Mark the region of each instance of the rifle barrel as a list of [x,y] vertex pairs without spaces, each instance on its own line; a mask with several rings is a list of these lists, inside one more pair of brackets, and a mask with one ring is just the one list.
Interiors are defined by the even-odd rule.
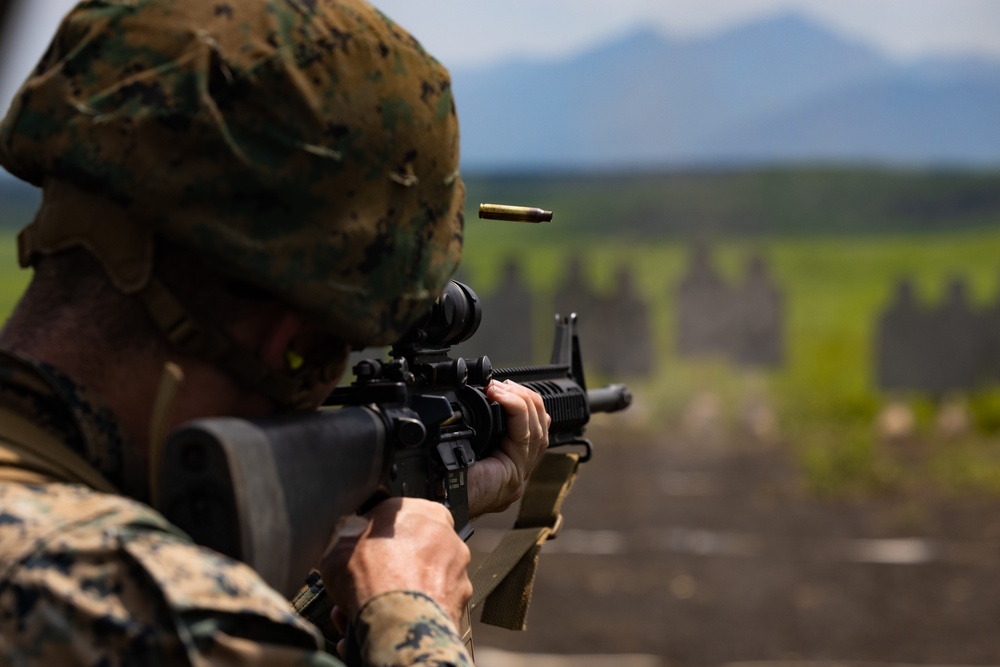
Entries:
[[632,401],[632,396],[628,387],[623,384],[613,384],[604,387],[588,390],[587,394],[591,412],[615,412],[628,408]]

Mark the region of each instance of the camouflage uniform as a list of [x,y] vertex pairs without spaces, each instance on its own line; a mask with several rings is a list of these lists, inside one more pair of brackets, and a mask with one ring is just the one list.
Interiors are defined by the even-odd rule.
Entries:
[[[41,211],[19,240],[23,266],[72,247],[83,247],[99,261],[116,289],[141,300],[174,347],[203,357],[282,406],[295,406],[312,383],[329,379],[344,361],[332,353],[278,377],[208,324],[193,318],[156,276],[153,256],[160,237],[194,253],[225,277],[255,285],[327,329],[343,346],[386,343],[396,339],[425,311],[455,269],[461,251],[463,186],[458,174],[458,130],[448,74],[413,38],[362,0],[85,0],[74,7],[0,126],[0,166],[45,190]],[[52,367],[0,352],[0,663],[13,665],[340,664],[321,648],[320,634],[246,566],[194,545],[147,505],[122,496],[126,444],[109,409]],[[435,603],[418,594],[397,591],[371,600],[355,619],[364,658],[368,664],[470,664],[450,619]]]
[[[99,492],[75,481],[76,474],[31,458],[30,443],[12,441],[7,434],[13,419],[24,419],[57,440],[77,456],[110,481],[121,480],[123,443],[114,415],[93,396],[51,367],[3,351],[0,355],[0,663],[15,666],[38,665],[340,665],[337,659],[318,648],[324,644],[316,628],[296,615],[289,604],[243,564],[196,545],[149,506],[121,496]],[[450,618],[432,601],[416,593],[398,592],[374,598],[360,613],[356,628],[366,663],[374,665],[468,665],[469,661]]]

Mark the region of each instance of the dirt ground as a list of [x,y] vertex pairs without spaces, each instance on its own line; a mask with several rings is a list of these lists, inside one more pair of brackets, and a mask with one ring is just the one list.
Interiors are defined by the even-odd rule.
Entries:
[[[523,653],[566,654],[638,654],[659,656],[663,665],[694,666],[754,661],[840,661],[952,665],[1000,664],[1000,501],[931,501],[897,498],[859,503],[819,502],[802,491],[796,470],[780,446],[742,445],[738,440],[708,447],[677,435],[658,442],[622,441],[610,430],[592,435],[599,446],[593,460],[586,465],[564,509],[565,531],[543,551],[526,633],[516,633],[475,623],[476,645]],[[475,553],[488,550],[512,519],[503,515],[481,520],[471,544]]]

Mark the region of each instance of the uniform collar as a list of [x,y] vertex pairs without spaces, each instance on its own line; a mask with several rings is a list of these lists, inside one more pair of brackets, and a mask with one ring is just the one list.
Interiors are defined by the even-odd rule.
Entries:
[[125,442],[116,416],[100,397],[51,365],[14,351],[0,349],[0,405],[21,414],[39,427],[50,433],[99,471],[118,489],[124,488],[124,460]]

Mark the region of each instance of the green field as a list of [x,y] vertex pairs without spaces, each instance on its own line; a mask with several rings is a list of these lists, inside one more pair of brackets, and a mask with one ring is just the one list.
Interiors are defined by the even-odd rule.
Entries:
[[17,262],[16,235],[12,233],[0,234],[0,321],[5,321],[12,310],[30,278],[30,272],[20,269]]
[[[463,269],[473,286],[486,295],[494,288],[502,263],[509,257],[520,257],[528,280],[539,295],[550,296],[556,290],[570,255],[585,257],[596,290],[608,289],[616,267],[627,264],[635,271],[639,288],[652,308],[658,352],[655,379],[634,385],[649,429],[675,429],[691,396],[707,391],[720,395],[735,426],[747,386],[763,387],[777,410],[783,440],[793,445],[816,491],[840,496],[897,490],[908,485],[931,486],[948,492],[983,491],[1000,494],[1000,442],[1000,389],[987,390],[968,398],[979,432],[926,452],[916,471],[905,452],[895,452],[877,442],[875,421],[885,401],[873,384],[872,349],[875,321],[899,276],[912,276],[924,300],[931,304],[942,296],[947,280],[956,273],[966,278],[977,305],[1000,304],[1000,228],[972,231],[860,237],[759,238],[718,243],[715,254],[720,270],[736,279],[749,252],[761,252],[769,259],[772,273],[787,295],[789,360],[782,370],[751,377],[719,364],[680,361],[674,354],[673,288],[687,263],[688,246],[679,242],[631,243],[606,238],[600,245],[584,240],[539,238],[536,227],[472,220],[467,227],[467,249]],[[933,406],[927,398],[911,397],[924,439],[933,442]],[[542,323],[535,336],[539,343],[550,340],[551,309],[543,296],[534,321]]]
[[[874,318],[889,298],[894,281],[902,275],[912,276],[927,302],[940,298],[948,278],[957,273],[967,278],[975,300],[982,305],[1000,302],[1000,229],[971,232],[859,238],[761,239],[720,242],[714,252],[721,271],[735,280],[748,253],[759,252],[767,256],[773,274],[785,292],[788,303],[790,356],[787,369],[777,374],[782,384],[821,385],[823,390],[807,392],[824,398],[813,409],[819,413],[833,409],[829,397],[858,397],[871,395],[870,348]],[[557,288],[570,255],[585,257],[596,290],[608,290],[615,269],[623,264],[632,267],[645,298],[653,307],[657,341],[661,341],[663,354],[656,360],[660,373],[668,375],[678,362],[669,352],[673,347],[673,288],[687,264],[688,247],[680,242],[631,243],[606,240],[602,243],[536,240],[532,226],[506,227],[501,234],[493,222],[475,221],[468,223],[464,270],[475,288],[486,294],[493,290],[504,260],[516,256],[523,264],[527,279],[539,295],[551,295]]]

